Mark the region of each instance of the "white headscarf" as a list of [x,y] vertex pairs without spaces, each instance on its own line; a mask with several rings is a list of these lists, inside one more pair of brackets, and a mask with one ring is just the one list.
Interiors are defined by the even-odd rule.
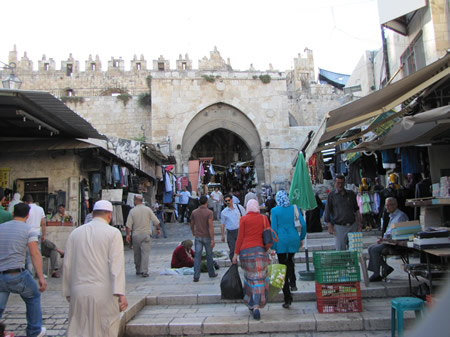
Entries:
[[260,213],[260,208],[257,200],[252,199],[248,201],[247,206],[247,213],[252,212],[256,213]]
[[14,206],[19,203],[21,203],[20,197],[20,193],[15,193],[13,196],[13,198],[8,205],[8,211],[12,214],[14,211]]

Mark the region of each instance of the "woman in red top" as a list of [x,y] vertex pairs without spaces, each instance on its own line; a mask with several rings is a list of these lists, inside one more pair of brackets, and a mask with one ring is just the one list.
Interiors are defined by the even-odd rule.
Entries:
[[237,264],[237,257],[239,256],[240,265],[244,270],[244,288],[245,290],[244,301],[253,312],[254,319],[259,320],[260,316],[259,309],[264,307],[268,295],[269,287],[267,267],[269,263],[269,257],[267,251],[264,246],[262,236],[263,238],[264,225],[270,227],[266,216],[261,215],[258,202],[252,199],[247,203],[247,215],[240,218],[239,230],[234,255],[232,260],[233,264]]
[[171,268],[193,267],[194,263],[194,259],[193,259],[195,254],[193,250],[192,251],[193,242],[190,240],[185,240],[178,246],[177,246],[172,255]]

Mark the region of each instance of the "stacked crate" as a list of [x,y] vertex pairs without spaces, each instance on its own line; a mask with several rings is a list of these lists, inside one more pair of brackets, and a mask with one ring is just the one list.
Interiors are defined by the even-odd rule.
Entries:
[[315,272],[317,303],[317,308],[320,313],[331,313],[362,312],[360,284],[360,270],[358,260],[358,256],[356,251],[329,251],[325,252],[314,252],[313,257]]

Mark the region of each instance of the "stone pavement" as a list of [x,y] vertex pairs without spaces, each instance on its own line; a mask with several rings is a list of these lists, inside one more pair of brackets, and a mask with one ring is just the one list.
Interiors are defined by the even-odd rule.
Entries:
[[[278,294],[277,302],[270,303],[261,311],[262,319],[258,323],[249,318],[248,311],[241,301],[224,301],[220,299],[220,279],[229,264],[226,258],[219,260],[219,277],[210,280],[206,274],[202,274],[198,283],[192,283],[192,276],[160,275],[161,271],[170,267],[171,254],[180,241],[192,238],[189,225],[169,222],[166,226],[169,238],[153,239],[150,255],[150,277],[144,278],[135,275],[132,249],[125,245],[125,253],[127,292],[129,307],[122,317],[121,333],[127,336],[201,334],[254,334],[266,336],[386,336],[390,325],[390,297],[403,296],[408,294],[406,274],[401,270],[398,260],[393,260],[389,263],[397,267],[387,283],[376,283],[365,289],[362,281],[363,312],[347,314],[317,314],[314,282],[297,281],[298,291],[294,292],[294,303],[289,311],[281,308],[282,294]],[[61,294],[61,279],[48,278],[48,287],[42,296],[43,321],[49,336],[64,336],[67,326],[68,304]],[[7,325],[7,331],[12,331],[17,336],[25,336],[25,306],[19,296],[12,293],[1,321]],[[310,250],[332,250],[334,239],[326,233],[308,234],[308,245]],[[216,246],[214,250],[226,252],[227,244],[220,242],[220,230],[216,229]],[[304,253],[298,253],[296,257],[296,271],[305,270]],[[364,239],[366,246],[375,241],[376,236],[366,234]],[[152,324],[148,317],[159,318],[159,324]],[[230,331],[230,316],[234,326],[239,326],[236,331]],[[300,318],[305,324],[298,325]],[[340,331],[331,334],[325,331]],[[312,269],[312,257],[309,263]]]

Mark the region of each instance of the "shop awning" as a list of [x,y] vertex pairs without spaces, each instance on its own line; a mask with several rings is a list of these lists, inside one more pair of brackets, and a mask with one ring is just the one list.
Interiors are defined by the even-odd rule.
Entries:
[[326,143],[332,143],[348,130],[353,127],[358,126],[383,113],[388,111],[410,99],[415,95],[439,81],[449,77],[450,71],[449,65],[450,55],[447,53],[444,57],[411,75],[354,102],[350,103],[332,111],[327,114],[306,151],[306,158],[309,158],[316,150],[318,145]]
[[48,137],[81,138],[91,138],[106,139],[106,137],[98,132],[89,122],[66,106],[63,102],[47,92],[6,89],[0,89],[0,133],[1,137],[35,137],[44,138]]
[[439,143],[450,140],[450,105],[427,111],[411,116],[404,117],[397,123],[393,127],[389,132],[377,141],[369,142],[362,142],[350,150],[343,151],[346,152],[355,152],[379,150],[417,145],[430,145],[435,143]]
[[136,167],[131,163],[121,158],[108,150],[106,141],[99,139],[59,139],[56,143],[54,139],[24,139],[13,139],[3,140],[0,149],[0,153],[42,152],[47,151],[56,155],[63,152],[61,151],[72,150],[76,151],[78,150],[97,149],[99,154],[95,157],[102,160],[112,161],[127,167],[132,172],[139,176],[155,179],[149,172],[146,172]]

